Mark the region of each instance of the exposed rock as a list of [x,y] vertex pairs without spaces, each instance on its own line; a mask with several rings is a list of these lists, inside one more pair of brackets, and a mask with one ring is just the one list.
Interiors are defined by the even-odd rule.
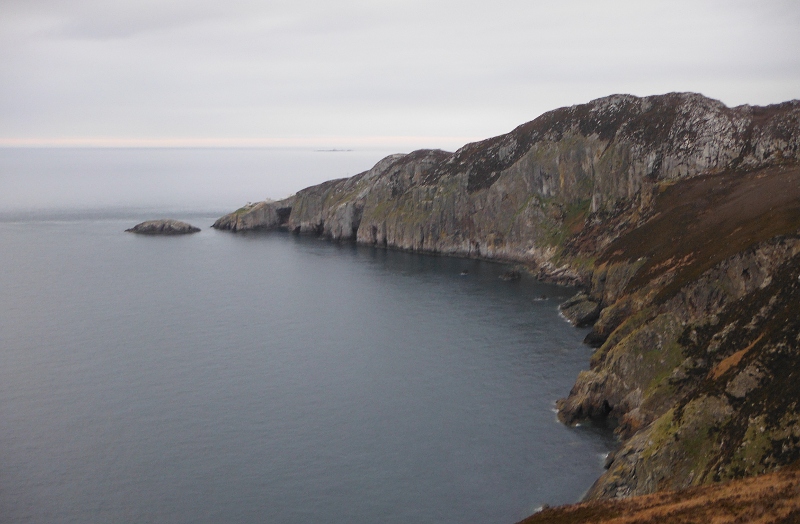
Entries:
[[234,212],[220,218],[211,226],[216,229],[236,231],[263,229],[276,229],[285,225],[289,217],[294,199],[291,197],[280,202],[266,201],[247,205]]
[[513,281],[520,280],[522,276],[521,272],[516,269],[512,269],[503,273],[499,278],[505,281]]
[[750,365],[742,371],[732,380],[728,384],[726,388],[726,393],[737,399],[742,399],[751,391],[758,387],[760,381],[763,377],[763,373],[754,365]]
[[139,234],[150,235],[179,235],[195,233],[200,231],[200,229],[185,222],[169,219],[161,219],[143,222],[125,231]]
[[597,320],[600,310],[600,305],[594,301],[585,293],[580,293],[561,304],[559,308],[564,317],[577,327],[582,327],[589,326]]

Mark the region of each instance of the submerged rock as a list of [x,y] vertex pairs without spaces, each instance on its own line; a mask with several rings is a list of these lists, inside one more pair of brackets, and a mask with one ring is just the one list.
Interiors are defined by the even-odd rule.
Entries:
[[522,275],[520,271],[516,269],[512,269],[505,272],[499,278],[505,281],[513,281],[520,280]]
[[200,229],[185,222],[169,219],[161,219],[143,222],[125,231],[139,234],[152,235],[178,235],[195,233],[200,231]]

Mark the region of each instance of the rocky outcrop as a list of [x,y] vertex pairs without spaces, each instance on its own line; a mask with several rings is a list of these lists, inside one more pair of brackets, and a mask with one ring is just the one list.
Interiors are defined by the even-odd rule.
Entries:
[[608,470],[590,491],[589,498],[615,498],[724,480],[769,471],[800,460],[800,380],[800,326],[794,309],[800,298],[800,100],[766,107],[741,106],[732,108],[694,93],[675,93],[644,98],[617,95],[550,112],[504,135],[467,145],[453,153],[430,149],[387,157],[363,174],[306,188],[287,200],[249,205],[219,220],[213,227],[237,231],[266,228],[417,251],[513,261],[525,266],[542,278],[581,285],[584,291],[560,307],[565,317],[577,325],[593,325],[585,341],[597,349],[568,396],[558,402],[559,418],[569,424],[588,418],[615,418],[622,447],[607,460]]
[[239,231],[262,229],[270,230],[277,229],[285,225],[291,212],[294,197],[290,197],[280,202],[268,201],[249,204],[233,212],[218,219],[211,227],[222,230]]
[[124,231],[140,234],[149,235],[179,235],[195,233],[200,231],[200,229],[185,222],[169,219],[160,219],[158,220],[146,221]]
[[585,293],[580,293],[560,305],[559,308],[563,316],[574,325],[578,327],[583,327],[591,325],[598,319],[600,310],[600,304],[592,299]]

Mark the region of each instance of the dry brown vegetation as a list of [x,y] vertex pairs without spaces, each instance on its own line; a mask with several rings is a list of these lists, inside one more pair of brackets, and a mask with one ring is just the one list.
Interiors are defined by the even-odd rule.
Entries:
[[524,520],[519,524],[546,524],[601,523],[605,524],[692,523],[724,524],[743,523],[771,524],[800,522],[800,472],[793,468],[770,474],[725,483],[617,500],[591,502],[546,509]]
[[599,260],[606,261],[647,258],[645,265],[629,283],[629,289],[634,289],[645,284],[669,267],[677,270],[677,278],[661,292],[662,298],[668,298],[684,285],[721,261],[757,243],[777,236],[796,232],[800,226],[800,168],[795,165],[770,167],[748,172],[731,171],[715,175],[702,176],[665,187],[657,199],[654,216],[642,226],[631,231],[612,243]]

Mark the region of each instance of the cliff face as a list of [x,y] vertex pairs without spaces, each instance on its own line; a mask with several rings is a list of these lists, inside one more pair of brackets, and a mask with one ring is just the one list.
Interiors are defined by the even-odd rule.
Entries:
[[564,315],[575,322],[595,325],[586,341],[597,348],[588,371],[581,373],[569,396],[559,402],[559,417],[568,424],[587,417],[615,417],[623,443],[588,496],[597,498],[618,497],[756,474],[800,459],[800,408],[795,403],[800,374],[800,327],[793,310],[800,297],[800,101],[765,107],[730,107],[696,94],[671,94],[645,98],[617,95],[548,113],[502,136],[464,146],[453,154],[432,149],[388,157],[363,174],[306,188],[287,200],[250,205],[218,220],[213,227],[235,230],[281,228],[296,232],[418,251],[499,259],[524,263],[544,278],[584,285],[585,293],[564,305]]
[[[214,227],[235,230],[282,227],[299,232],[428,252],[494,258],[532,263],[552,278],[574,281],[586,278],[590,272],[572,257],[561,257],[565,239],[582,228],[587,216],[604,217],[625,207],[647,212],[659,183],[735,168],[754,168],[798,159],[797,115],[800,108],[796,102],[764,108],[743,106],[732,109],[698,94],[671,94],[644,98],[619,95],[549,112],[505,135],[470,144],[452,154],[441,151],[423,151],[387,157],[370,170],[349,179],[334,180],[301,191],[290,200],[247,208],[220,219]],[[276,221],[276,210],[292,208],[290,214]],[[595,252],[608,240],[604,234]]]

